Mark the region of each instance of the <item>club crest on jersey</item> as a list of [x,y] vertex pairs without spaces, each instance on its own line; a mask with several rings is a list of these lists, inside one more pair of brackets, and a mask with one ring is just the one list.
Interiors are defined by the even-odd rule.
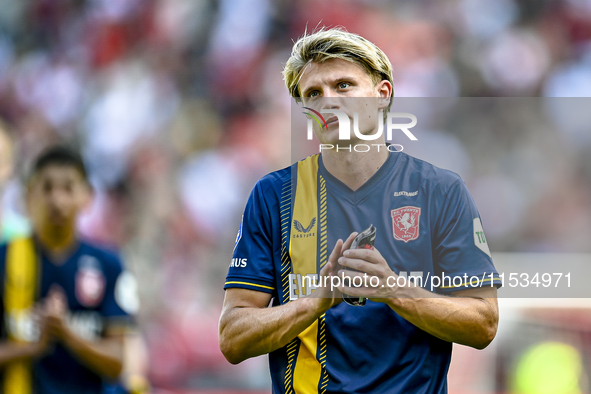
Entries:
[[93,256],[82,256],[78,263],[78,270],[75,277],[75,292],[77,300],[82,305],[90,308],[95,307],[100,304],[104,296],[106,281],[103,272],[101,271],[99,262]]
[[421,208],[412,206],[407,206],[392,210],[391,211],[392,222],[393,228],[393,235],[396,240],[407,242],[417,239],[420,232],[420,216]]

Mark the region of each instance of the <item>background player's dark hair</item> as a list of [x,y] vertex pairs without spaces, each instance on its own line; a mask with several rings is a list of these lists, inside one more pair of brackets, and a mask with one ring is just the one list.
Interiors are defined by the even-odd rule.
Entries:
[[47,148],[39,155],[33,165],[31,173],[31,177],[47,167],[53,165],[75,168],[82,176],[86,183],[89,183],[87,171],[82,156],[76,151],[66,146],[60,145]]

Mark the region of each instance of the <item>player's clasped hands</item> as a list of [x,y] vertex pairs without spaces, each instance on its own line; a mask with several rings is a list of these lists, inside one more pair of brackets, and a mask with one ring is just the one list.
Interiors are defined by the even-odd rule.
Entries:
[[56,341],[63,340],[67,334],[68,330],[65,322],[68,311],[67,302],[65,294],[61,287],[54,285],[50,290],[46,298],[42,300],[39,304],[35,306],[34,314],[34,318],[39,328],[39,338],[36,344],[36,348],[32,355],[39,357],[51,352]]
[[[358,297],[364,297],[379,302],[384,302],[390,298],[396,297],[399,289],[396,285],[398,275],[391,269],[386,261],[377,249],[347,249],[343,250],[342,256],[338,258],[338,263],[340,267],[337,274],[341,279],[341,283],[338,287],[339,291],[348,295]],[[348,239],[354,238],[356,233],[353,233]]]
[[68,310],[66,295],[62,288],[56,285],[53,285],[44,301],[44,311],[43,315],[45,328],[50,338],[55,340],[64,339],[64,336],[67,335],[66,317]]
[[343,255],[344,252],[349,249],[357,233],[353,232],[345,241],[338,239],[328,259],[327,263],[320,271],[319,276],[318,285],[314,294],[314,298],[324,299],[327,304],[325,309],[327,309],[342,302],[342,297],[341,292],[332,285],[334,283],[333,278],[338,276],[338,272],[340,268],[338,261]]
[[395,272],[391,270],[388,264],[377,249],[350,249],[352,243],[358,233],[354,232],[343,242],[340,238],[336,243],[326,265],[321,269],[316,289],[313,296],[323,300],[323,307],[327,309],[342,302],[342,293],[352,296],[369,298],[374,301],[383,302],[390,298],[396,297],[399,289],[396,285],[398,276]]

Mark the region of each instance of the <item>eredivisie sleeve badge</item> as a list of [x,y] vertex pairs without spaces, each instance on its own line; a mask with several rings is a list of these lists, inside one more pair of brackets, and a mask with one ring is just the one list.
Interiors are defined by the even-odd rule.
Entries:
[[392,223],[393,227],[393,235],[396,240],[407,242],[417,239],[419,237],[420,229],[420,216],[421,208],[412,206],[406,206],[397,209],[391,210]]

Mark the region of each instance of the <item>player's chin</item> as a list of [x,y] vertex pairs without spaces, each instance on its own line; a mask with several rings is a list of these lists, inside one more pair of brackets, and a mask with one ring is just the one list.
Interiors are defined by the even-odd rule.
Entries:
[[323,141],[321,141],[321,151],[347,152],[351,152],[355,151],[356,144],[350,141],[343,141],[336,138],[334,140],[330,140],[326,139]]
[[67,225],[72,221],[68,216],[68,215],[60,213],[53,213],[47,216],[46,222],[55,227],[62,227]]
[[330,144],[335,145],[339,143],[339,130],[338,125],[331,124],[327,129],[323,127],[321,131],[315,133],[317,138],[321,143],[326,144]]

